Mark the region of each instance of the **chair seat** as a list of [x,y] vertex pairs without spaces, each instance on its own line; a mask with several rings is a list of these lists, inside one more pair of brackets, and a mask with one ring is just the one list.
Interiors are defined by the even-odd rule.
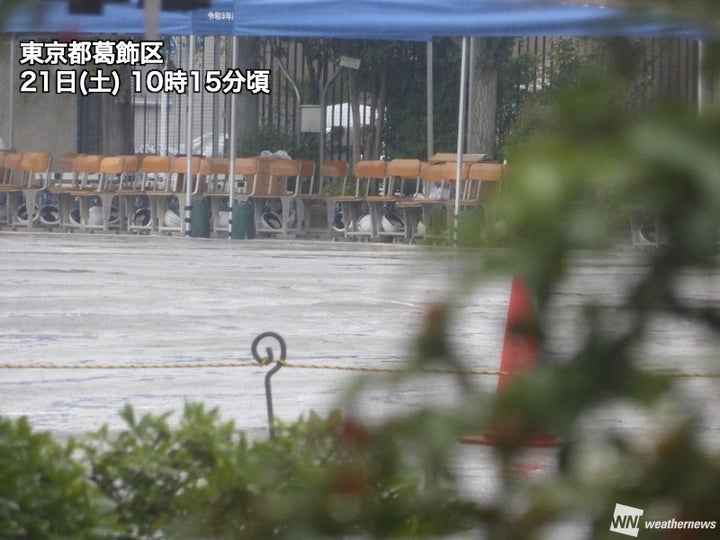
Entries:
[[149,197],[168,196],[172,196],[179,197],[183,195],[185,193],[181,193],[176,191],[147,191],[143,193]]
[[67,186],[53,185],[48,188],[49,191],[54,194],[63,193],[79,192],[86,193],[96,191],[96,187],[90,188],[82,188]]
[[82,189],[68,190],[63,192],[71,196],[79,197],[86,196],[97,196],[110,193],[116,194],[117,192],[110,190],[97,190],[97,188],[90,189]]
[[418,197],[407,197],[409,198],[398,199],[396,203],[398,207],[420,207],[424,205],[441,204],[446,204],[449,202],[447,199],[437,198],[432,199],[428,198]]
[[461,199],[460,202],[460,206],[482,206],[489,203],[490,202],[482,200],[474,199]]
[[365,197],[365,200],[369,202],[396,202],[402,199],[398,198],[400,197],[390,196],[381,196],[377,195],[379,196],[369,196]]

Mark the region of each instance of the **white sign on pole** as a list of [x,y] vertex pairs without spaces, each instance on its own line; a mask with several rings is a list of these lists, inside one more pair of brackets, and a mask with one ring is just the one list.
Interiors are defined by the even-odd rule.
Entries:
[[340,61],[340,66],[355,70],[359,69],[360,65],[360,59],[345,56],[341,56]]

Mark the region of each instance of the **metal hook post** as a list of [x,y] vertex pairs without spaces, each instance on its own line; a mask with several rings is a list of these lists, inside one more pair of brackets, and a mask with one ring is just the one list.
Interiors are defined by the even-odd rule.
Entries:
[[[286,359],[287,348],[284,339],[278,334],[274,332],[265,332],[258,335],[254,340],[251,347],[252,354],[255,360],[262,365],[266,365],[270,363],[275,362],[275,366],[265,375],[265,388],[270,440],[275,438],[274,427],[274,422],[273,405],[271,383],[271,377],[282,367],[283,363]],[[266,338],[271,338],[276,340],[280,346],[280,359],[275,361],[272,347],[266,347],[266,357],[261,357],[258,351],[258,347],[261,341]]]

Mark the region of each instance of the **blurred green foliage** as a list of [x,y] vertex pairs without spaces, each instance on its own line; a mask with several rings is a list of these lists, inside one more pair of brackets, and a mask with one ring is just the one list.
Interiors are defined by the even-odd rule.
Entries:
[[113,433],[106,427],[84,439],[82,460],[90,467],[90,479],[115,505],[119,533],[122,538],[314,538],[353,534],[369,534],[375,537],[402,536],[422,536],[458,529],[458,517],[469,513],[470,506],[455,501],[445,489],[422,489],[422,476],[405,457],[388,427],[377,430],[336,412],[323,419],[313,414],[290,425],[279,425],[274,439],[250,441],[229,422],[222,421],[217,410],[206,410],[201,404],[188,404],[176,426],[170,426],[169,415],[144,415],[138,419],[129,405],[121,413],[127,428]]
[[[537,302],[531,332],[541,340],[539,366],[491,401],[466,380],[458,384],[458,408],[391,418],[375,427],[338,413],[323,419],[314,415],[279,429],[277,439],[252,441],[213,411],[189,404],[175,427],[167,415],[137,417],[129,406],[121,414],[128,428],[114,433],[105,428],[77,443],[58,444],[45,434],[34,434],[25,420],[0,420],[0,536],[10,538],[73,538],[111,536],[126,538],[219,538],[428,537],[481,526],[491,538],[519,540],[543,537],[549,524],[580,519],[590,524],[589,538],[614,538],[608,528],[616,501],[646,509],[646,513],[692,520],[720,520],[720,457],[716,443],[702,440],[697,411],[685,406],[675,418],[663,418],[661,433],[639,445],[623,432],[583,429],[588,416],[618,404],[661,416],[677,381],[644,371],[639,353],[653,317],[668,316],[720,332],[720,312],[716,299],[703,304],[685,298],[680,277],[690,271],[717,277],[720,209],[720,112],[712,107],[700,113],[663,100],[641,110],[632,104],[632,42],[614,41],[601,62],[579,61],[569,50],[567,84],[559,84],[520,121],[514,136],[504,191],[496,209],[500,227],[469,219],[465,236],[476,247],[497,246],[501,249],[467,250],[467,273],[458,283],[456,296],[428,311],[413,351],[417,370],[435,364],[456,367],[449,332],[453,304],[489,275],[517,276],[528,284]],[[612,305],[605,303],[600,292],[589,290],[574,323],[587,330],[578,346],[568,354],[550,354],[546,346],[553,329],[556,291],[573,270],[578,254],[590,252],[612,264],[620,235],[629,235],[628,215],[638,208],[655,218],[667,241],[638,255],[643,263]],[[460,434],[488,430],[500,434],[494,455],[502,473],[497,497],[483,501],[467,501],[460,495],[451,464]],[[528,483],[508,472],[528,440],[543,431],[568,442],[555,453],[556,473]],[[643,538],[677,538],[677,531],[643,531]],[[350,403],[372,380],[359,380],[347,396]],[[709,61],[719,58],[718,44],[710,42]],[[717,529],[685,537],[716,538]]]
[[263,127],[257,129],[253,137],[238,149],[238,155],[243,156],[258,156],[264,151],[275,152],[279,150],[283,150],[294,159],[313,159],[317,154],[317,150],[318,146],[316,138],[304,133],[296,140],[295,135],[272,127]]
[[[650,322],[663,315],[716,333],[720,328],[717,302],[698,302],[685,297],[680,279],[690,271],[717,277],[720,211],[720,113],[712,106],[701,113],[663,98],[641,109],[632,104],[633,42],[614,39],[601,63],[589,61],[568,72],[573,84],[557,85],[550,100],[534,103],[514,135],[504,192],[497,204],[497,223],[487,223],[485,217],[470,221],[464,235],[477,246],[495,245],[504,249],[490,250],[468,274],[465,286],[496,272],[518,277],[530,286],[536,301],[535,326],[529,330],[541,340],[540,367],[498,396],[485,426],[497,426],[504,434],[498,448],[502,463],[509,462],[535,433],[550,432],[570,443],[558,454],[558,475],[529,489],[511,490],[499,507],[519,498],[527,502],[522,512],[498,519],[497,538],[535,538],[548,522],[580,515],[592,516],[592,538],[615,537],[607,530],[616,501],[646,509],[646,515],[667,512],[679,519],[718,520],[720,501],[720,458],[717,447],[701,442],[697,411],[682,403],[683,417],[664,426],[664,433],[640,450],[631,437],[611,433],[597,434],[589,442],[582,422],[592,413],[620,403],[655,412],[673,398],[676,381],[642,371],[641,346],[647,341]],[[554,331],[557,291],[573,272],[578,256],[583,253],[618,261],[616,250],[628,248],[630,238],[629,215],[639,211],[652,217],[663,241],[641,254],[642,270],[622,291],[618,304],[609,306],[599,290],[584,290],[587,297],[574,324],[587,330],[584,339],[572,353],[548,353],[547,338]],[[612,474],[587,474],[588,454],[602,462],[602,454],[612,456]],[[643,531],[643,537],[669,538],[669,531]],[[714,538],[717,531],[693,532],[691,538]],[[708,72],[717,74],[717,66],[707,65]]]
[[54,539],[83,539],[104,538],[112,528],[112,504],[86,479],[84,467],[74,459],[75,445],[72,440],[64,445],[54,440],[49,433],[34,433],[26,418],[13,421],[0,417],[0,538],[33,540]]
[[187,404],[179,420],[171,423],[171,414],[137,416],[129,405],[120,412],[125,428],[111,431],[107,426],[84,436],[81,442],[58,443],[48,434],[34,434],[25,419],[0,421],[0,537],[9,539],[108,538],[139,539],[162,538],[315,538],[365,534],[374,537],[425,537],[459,529],[470,524],[473,506],[462,502],[443,486],[426,487],[423,475],[397,439],[395,426],[371,427],[354,418],[335,412],[323,419],[313,414],[290,425],[278,425],[273,440],[262,437],[252,442],[230,422],[222,422],[218,410],[206,410],[202,404]]

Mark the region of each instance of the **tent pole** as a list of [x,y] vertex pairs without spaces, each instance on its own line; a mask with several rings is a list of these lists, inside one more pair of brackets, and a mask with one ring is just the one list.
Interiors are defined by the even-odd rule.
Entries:
[[[291,85],[294,91],[296,99],[296,105],[295,110],[298,120],[301,114],[302,98],[298,87],[294,79],[293,79],[281,58],[277,58],[278,65],[282,73]],[[299,148],[301,131],[300,121],[296,122],[295,137],[295,143]]]
[[154,40],[158,39],[159,31],[159,20],[161,8],[161,0],[144,0],[145,22],[145,38],[149,40]]
[[[230,161],[229,166],[228,197],[228,203],[230,215],[228,226],[228,236],[231,237],[232,233],[232,210],[234,199],[235,169],[236,137],[236,92],[230,93],[230,138],[229,143],[230,147],[228,155]],[[236,69],[238,62],[238,36],[233,35],[232,38],[232,69]]]
[[167,155],[168,139],[167,129],[168,119],[168,92],[162,91],[160,95],[160,126],[159,147],[158,154],[163,156]]
[[[168,154],[168,93],[163,90],[160,95],[160,122],[159,145],[158,154],[164,156]],[[166,71],[167,67],[167,58],[166,62],[163,66],[163,71]]]
[[15,58],[16,38],[16,34],[11,34],[10,39],[10,69],[9,77],[10,75],[9,92],[9,106],[8,119],[9,119],[7,148],[12,149],[15,147],[14,142],[14,120],[15,98],[15,66],[16,62]]
[[473,135],[472,130],[471,114],[475,97],[475,86],[472,81],[475,81],[475,69],[477,53],[477,37],[469,37],[468,65],[467,70],[470,83],[467,87],[467,101],[465,141],[469,152],[475,149],[474,146],[476,142]]
[[342,73],[342,67],[339,67],[329,79],[322,89],[320,99],[321,110],[320,127],[319,163],[321,168],[325,158],[326,127],[327,125],[326,112],[327,102],[326,95],[328,90],[337,77]]
[[461,174],[463,160],[465,107],[466,93],[467,69],[467,47],[468,37],[462,37],[461,64],[460,87],[458,121],[457,144],[456,171],[455,194],[455,201],[453,225],[453,244],[457,245],[458,229],[458,221],[460,209]]
[[705,45],[703,40],[698,40],[698,65],[697,88],[697,103],[698,113],[702,113],[705,107],[706,97],[706,75],[704,67],[705,61]]
[[427,98],[427,104],[426,108],[427,112],[427,155],[429,159],[434,153],[434,105],[433,82],[433,44],[432,39],[426,43],[426,86],[427,90],[426,94]]
[[[183,225],[184,234],[189,236],[190,230],[191,209],[193,185],[192,166],[193,157],[192,138],[193,108],[194,94],[191,88],[187,95],[187,107],[186,154],[187,159],[186,180],[186,198]],[[190,35],[188,68],[190,73],[194,70],[195,38],[194,33]]]

